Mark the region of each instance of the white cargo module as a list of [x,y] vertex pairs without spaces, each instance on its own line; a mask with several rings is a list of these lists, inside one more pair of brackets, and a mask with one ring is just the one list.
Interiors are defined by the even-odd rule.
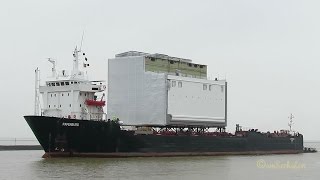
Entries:
[[117,55],[114,59],[109,59],[108,64],[108,110],[107,115],[109,119],[114,118],[118,118],[122,121],[124,125],[137,126],[184,126],[225,127],[227,117],[226,108],[227,84],[225,80],[207,80],[206,65],[193,64],[191,60],[177,58],[159,54],[149,54],[137,52],[128,52]]

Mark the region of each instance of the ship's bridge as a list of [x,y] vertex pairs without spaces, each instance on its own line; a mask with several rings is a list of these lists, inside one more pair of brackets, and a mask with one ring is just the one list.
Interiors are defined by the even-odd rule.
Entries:
[[[62,80],[58,81],[47,81],[45,86],[40,86],[39,90],[42,95],[43,99],[43,107],[42,109],[43,115],[48,116],[61,117],[75,119],[102,119],[104,115],[103,108],[105,104],[104,98],[104,94],[100,93],[101,92],[105,91],[106,86],[104,81],[91,81],[69,80]],[[96,93],[99,93],[101,97],[97,97]]]
[[[39,92],[42,96],[43,101],[40,103],[41,107],[41,115],[48,116],[56,117],[73,119],[96,120],[100,120],[105,119],[106,116],[103,110],[104,105],[105,107],[105,102],[104,98],[105,94],[103,93],[106,89],[106,85],[105,81],[89,81],[87,77],[87,73],[85,70],[89,65],[85,56],[85,53],[80,54],[81,50],[77,50],[76,48],[73,54],[74,59],[73,62],[73,69],[69,75],[66,70],[59,71],[59,74],[56,68],[56,64],[55,60],[49,58],[48,61],[53,64],[52,71],[52,76],[47,80],[43,86],[39,86],[38,89]],[[35,80],[39,85],[39,78]]]
[[55,90],[68,89],[79,90],[89,92],[101,92],[105,90],[106,88],[105,81],[87,81],[69,80],[65,80],[61,81],[47,81],[45,86],[39,87],[42,89],[48,89]]

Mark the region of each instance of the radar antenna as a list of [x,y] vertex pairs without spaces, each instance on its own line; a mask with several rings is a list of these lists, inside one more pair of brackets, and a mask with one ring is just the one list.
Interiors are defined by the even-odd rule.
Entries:
[[288,117],[290,120],[288,124],[290,132],[292,132],[292,127],[294,123],[293,124],[293,119],[294,117],[292,113],[291,113],[289,117]]

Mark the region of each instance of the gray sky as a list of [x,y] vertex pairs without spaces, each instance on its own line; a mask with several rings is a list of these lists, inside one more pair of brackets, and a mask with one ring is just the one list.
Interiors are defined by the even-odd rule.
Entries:
[[291,111],[295,117],[294,129],[304,134],[306,140],[320,140],[318,129],[320,125],[319,111],[320,93],[319,73],[320,63],[320,21],[319,1],[277,0],[260,1],[254,0],[210,0],[206,1],[166,0],[157,1],[143,0],[127,1],[85,0],[69,1],[62,0],[48,1],[39,0],[17,1],[0,1],[0,41],[1,63],[0,69],[1,83],[0,93],[1,103],[0,110],[1,114],[0,137],[34,137],[22,115],[33,114],[34,98],[34,68],[40,67],[43,80],[50,74],[50,65],[45,59],[49,57],[57,59],[59,67],[71,68],[73,47],[80,44],[82,31],[86,30],[83,48],[89,58],[91,78],[98,79],[107,79],[107,58],[114,57],[114,54],[130,50],[167,54],[173,56],[189,58],[199,63],[208,64],[210,76],[223,78],[227,76],[228,86],[228,129],[234,130],[236,123],[252,128],[257,128],[264,131],[286,129]]

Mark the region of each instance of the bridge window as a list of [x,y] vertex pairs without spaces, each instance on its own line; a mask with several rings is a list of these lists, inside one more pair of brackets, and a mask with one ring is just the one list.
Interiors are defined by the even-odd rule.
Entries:
[[51,83],[52,86],[55,86],[55,83]]
[[207,84],[203,84],[203,90],[207,90]]
[[175,87],[176,85],[176,81],[172,81],[172,87]]
[[209,85],[209,91],[213,90],[212,89],[212,85]]
[[61,82],[61,86],[64,86],[64,82]]
[[66,85],[69,85],[69,82],[65,82]]
[[60,86],[60,84],[58,83],[56,83],[56,86]]
[[181,88],[182,88],[182,82],[178,82],[178,87]]
[[50,109],[50,104],[49,107]]
[[221,86],[221,92],[224,92],[224,86]]

